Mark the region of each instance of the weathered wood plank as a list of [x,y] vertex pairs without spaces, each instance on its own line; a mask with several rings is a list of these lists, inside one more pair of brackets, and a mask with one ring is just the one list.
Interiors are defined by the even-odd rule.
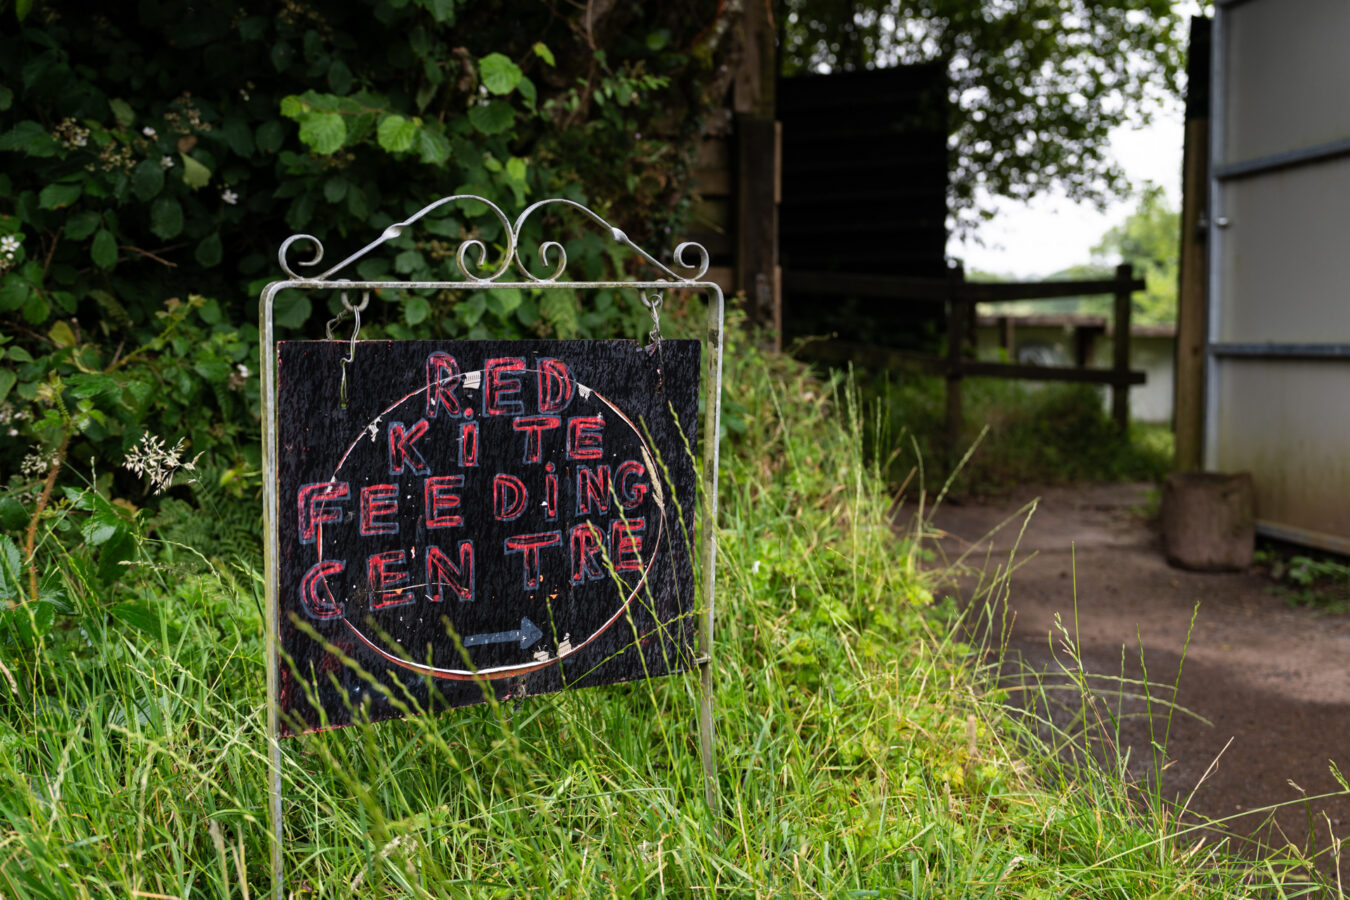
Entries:
[[[338,402],[347,341],[278,343],[279,635],[285,658],[278,662],[283,734],[401,716],[406,705],[425,711],[540,693],[682,671],[693,663],[692,540],[695,475],[686,447],[696,445],[700,342],[668,339],[650,351],[630,341],[358,342],[346,370],[348,402]],[[375,686],[341,657],[346,657],[375,679]]]

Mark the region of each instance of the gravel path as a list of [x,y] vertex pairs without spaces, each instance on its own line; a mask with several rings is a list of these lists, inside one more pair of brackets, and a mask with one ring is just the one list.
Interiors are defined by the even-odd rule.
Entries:
[[[1289,608],[1261,573],[1201,574],[1171,568],[1164,560],[1158,535],[1143,513],[1150,498],[1147,484],[1070,487],[1023,488],[1002,501],[945,503],[932,519],[938,556],[951,562],[964,554],[968,574],[954,587],[963,602],[976,598],[1005,635],[1004,678],[1013,682],[1025,668],[1063,679],[1061,664],[1067,661],[1055,617],[1074,634],[1076,604],[1078,644],[1086,672],[1140,678],[1140,646],[1150,682],[1166,686],[1159,693],[1168,698],[1179,665],[1183,665],[1178,704],[1206,720],[1174,715],[1162,785],[1166,796],[1184,798],[1194,791],[1188,808],[1212,820],[1223,819],[1236,839],[1307,845],[1309,812],[1301,802],[1270,813],[1251,811],[1303,797],[1291,782],[1311,796],[1340,790],[1329,764],[1350,776],[1350,617]],[[1143,702],[1126,702],[1121,748],[1129,750],[1133,775],[1143,778],[1154,766]],[[1344,795],[1311,802],[1318,850],[1329,846],[1328,835],[1350,838],[1350,798]],[[1013,575],[1000,590],[986,591],[999,567],[1007,568],[1013,548]],[[1109,681],[1095,679],[1104,707],[1116,704]],[[1018,541],[1026,515],[1015,515],[1034,500],[1037,505]],[[1350,861],[1341,861],[1341,876],[1350,882]],[[1335,868],[1328,854],[1319,868]]]

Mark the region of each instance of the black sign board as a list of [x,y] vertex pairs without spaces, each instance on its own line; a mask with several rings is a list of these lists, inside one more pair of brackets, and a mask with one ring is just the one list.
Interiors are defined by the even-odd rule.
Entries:
[[279,699],[283,734],[401,716],[405,709],[429,710],[483,702],[488,692],[500,699],[674,673],[692,665],[693,617],[692,534],[696,496],[693,459],[700,360],[699,341],[666,340],[649,349],[628,341],[359,341],[345,367],[347,405],[340,404],[346,341],[282,342],[277,345],[279,540]]

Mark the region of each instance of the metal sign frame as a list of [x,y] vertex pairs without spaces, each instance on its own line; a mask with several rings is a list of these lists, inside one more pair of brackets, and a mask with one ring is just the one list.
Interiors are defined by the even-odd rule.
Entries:
[[[408,290],[413,291],[514,290],[688,290],[708,295],[707,343],[710,370],[704,411],[702,488],[704,516],[700,545],[703,564],[701,601],[696,601],[695,663],[700,673],[698,732],[706,804],[716,813],[718,800],[713,732],[713,689],[711,661],[715,588],[717,489],[725,297],[719,285],[705,279],[711,257],[702,245],[687,241],[673,248],[674,265],[693,273],[682,276],[637,245],[622,231],[585,206],[563,198],[544,199],[529,206],[512,222],[496,204],[477,195],[457,194],[438,199],[402,221],[389,225],[375,240],[316,275],[301,274],[294,268],[319,268],[325,255],[322,242],[312,234],[292,234],[278,249],[278,263],[289,278],[267,284],[260,297],[260,356],[264,484],[268,763],[269,767],[269,817],[273,842],[272,857],[275,897],[283,900],[283,838],[280,717],[278,692],[279,614],[278,589],[279,533],[277,391],[277,368],[274,305],[283,290]],[[475,273],[487,263],[488,246],[475,236],[462,240],[453,258],[461,279],[443,281],[351,280],[333,276],[398,236],[434,211],[457,201],[482,203],[503,225],[506,243],[501,264],[486,277]],[[544,276],[533,275],[520,256],[520,229],[533,213],[550,206],[576,210],[602,228],[614,242],[633,251],[663,276],[647,281],[563,282],[568,259],[563,244],[548,239],[538,247],[541,264],[552,269]],[[313,246],[313,258],[293,263],[286,258],[293,245],[305,242]],[[526,280],[503,280],[512,267]],[[469,264],[470,253],[477,253],[477,268]],[[652,309],[654,321],[659,316],[659,306]]]

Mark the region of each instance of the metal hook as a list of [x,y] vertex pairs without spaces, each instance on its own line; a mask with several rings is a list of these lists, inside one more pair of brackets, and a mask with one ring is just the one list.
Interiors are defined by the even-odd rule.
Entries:
[[[355,307],[351,305],[345,291],[341,295],[341,300],[345,311],[350,312],[354,317],[354,325],[349,344],[349,354],[341,360],[340,405],[344,409],[347,405],[347,366],[354,361],[355,349],[361,327],[361,319],[360,314],[368,305],[370,293],[365,290],[361,303]],[[331,326],[345,316],[345,312],[329,324],[329,338],[331,339]]]
[[660,330],[660,314],[663,302],[663,294],[659,291],[653,291],[649,300],[648,292],[644,290],[640,292],[640,298],[644,306],[650,311],[653,327],[649,334],[649,348],[654,346],[657,354],[657,391],[663,390],[663,365],[662,338]]
[[640,292],[640,298],[643,304],[650,312],[654,328],[649,332],[649,341],[659,347],[662,337],[660,331],[660,313],[663,302],[663,294],[659,291],[653,291],[650,300],[648,294],[645,290]]
[[[334,328],[352,314],[354,309],[351,305],[345,290],[341,294],[341,301],[344,308],[338,312],[336,316],[327,322],[325,330],[327,340],[335,340],[334,333]],[[359,308],[364,311],[366,304],[364,300]],[[346,279],[342,279],[339,283],[348,283]]]

